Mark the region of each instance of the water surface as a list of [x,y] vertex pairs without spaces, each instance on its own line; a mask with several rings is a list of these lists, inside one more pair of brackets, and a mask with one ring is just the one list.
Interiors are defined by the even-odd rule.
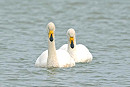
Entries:
[[[75,87],[130,87],[130,42],[130,1],[128,0],[83,0],[76,0],[72,1],[68,0],[11,0],[1,0],[0,3],[0,87],[18,87],[47,86],[52,86]],[[48,44],[47,39],[46,24],[51,21],[54,22],[56,26],[56,47],[57,49],[64,44],[67,43],[67,39],[66,32],[69,28],[73,28],[76,30],[77,42],[83,44],[88,47],[94,58],[91,63],[80,63],[75,65],[77,66],[70,68],[56,68],[52,69],[40,68],[35,68],[34,64],[37,58],[42,52],[46,50]]]

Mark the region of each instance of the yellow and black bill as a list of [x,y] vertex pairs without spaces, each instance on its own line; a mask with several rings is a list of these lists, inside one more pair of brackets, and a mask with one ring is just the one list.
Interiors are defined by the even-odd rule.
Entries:
[[49,40],[52,42],[54,39],[54,31],[53,30],[49,30]]
[[74,37],[70,37],[70,46],[73,50],[74,46]]

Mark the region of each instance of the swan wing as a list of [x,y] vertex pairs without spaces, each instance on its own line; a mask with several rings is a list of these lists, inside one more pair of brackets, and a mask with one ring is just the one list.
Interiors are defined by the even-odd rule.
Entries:
[[92,55],[89,51],[88,48],[81,44],[80,44],[76,46],[77,50],[77,57],[80,63],[81,62],[88,62],[92,61]]
[[40,67],[47,67],[47,62],[48,54],[48,50],[47,50],[43,52],[37,59],[35,63],[35,66]]

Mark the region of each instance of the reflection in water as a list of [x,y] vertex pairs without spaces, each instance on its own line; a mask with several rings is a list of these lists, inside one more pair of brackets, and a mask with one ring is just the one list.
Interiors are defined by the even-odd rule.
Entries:
[[49,76],[53,76],[57,74],[57,68],[48,68],[47,71]]

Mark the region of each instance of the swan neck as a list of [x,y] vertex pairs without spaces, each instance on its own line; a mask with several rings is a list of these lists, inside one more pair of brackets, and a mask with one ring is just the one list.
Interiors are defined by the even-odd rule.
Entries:
[[70,46],[70,42],[68,40],[68,50],[67,50],[71,57],[74,58],[74,61],[76,57],[77,59],[76,52],[76,38],[74,38],[74,46],[73,50]]
[[48,53],[47,66],[50,67],[58,67],[58,62],[57,58],[56,53],[55,40],[54,40],[51,42],[48,38]]

